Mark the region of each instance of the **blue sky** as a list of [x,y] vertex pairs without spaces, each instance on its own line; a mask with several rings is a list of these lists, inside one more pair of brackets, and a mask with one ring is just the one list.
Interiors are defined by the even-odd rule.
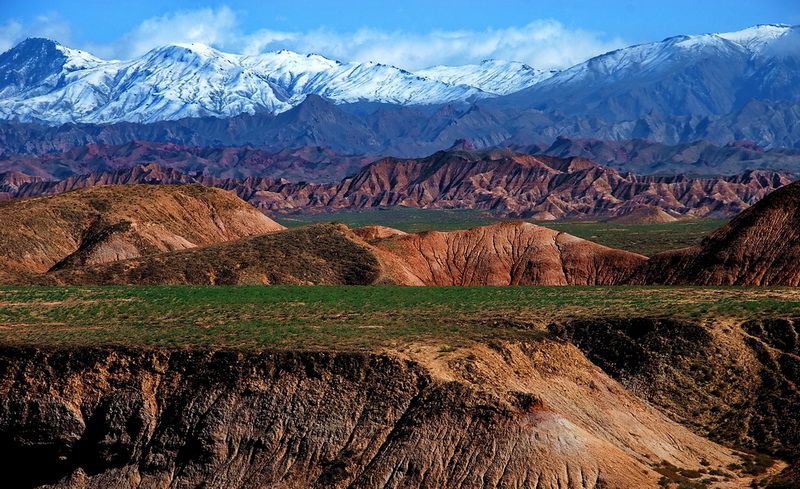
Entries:
[[0,7],[0,52],[29,36],[45,36],[105,58],[125,59],[137,56],[158,45],[179,42],[203,42],[228,52],[248,53],[285,48],[303,52],[314,52],[341,60],[378,61],[413,70],[435,64],[464,64],[491,57],[523,61],[540,68],[563,68],[597,54],[626,45],[659,40],[672,35],[735,31],[759,23],[781,23],[800,24],[800,2],[795,0],[673,0],[669,1],[501,0],[358,1],[284,0],[205,2],[174,0],[169,2],[149,0],[95,2],[83,0],[6,0]]

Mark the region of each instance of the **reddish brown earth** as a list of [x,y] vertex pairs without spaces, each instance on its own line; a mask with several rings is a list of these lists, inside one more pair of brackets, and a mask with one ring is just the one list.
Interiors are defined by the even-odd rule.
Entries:
[[631,212],[606,220],[610,223],[632,225],[665,223],[674,222],[679,219],[672,215],[657,207],[642,207],[631,210]]
[[455,150],[437,153],[426,158],[404,160],[387,158],[366,166],[353,176],[336,183],[291,183],[287,180],[262,177],[224,178],[188,174],[153,163],[117,171],[74,175],[58,182],[33,182],[19,184],[11,195],[17,197],[41,195],[101,184],[146,183],[195,183],[227,189],[267,213],[315,212],[394,206],[439,209],[485,209],[508,217],[557,218],[612,217],[627,214],[641,207],[657,207],[672,214],[696,217],[731,217],[745,209],[773,190],[790,182],[788,175],[766,171],[751,171],[731,176],[693,179],[685,176],[645,176],[621,172],[581,158],[559,158],[518,154],[508,150],[497,149],[488,151]]
[[419,285],[598,285],[615,284],[627,278],[646,258],[636,254],[607,248],[575,237],[526,223],[504,223],[496,225],[446,233],[433,232],[407,234],[386,228],[373,228],[351,231],[344,225],[320,224],[200,247],[87,266],[67,260],[47,274],[27,278],[28,283],[121,285],[126,284],[293,284],[360,285],[378,284]]
[[95,187],[56,195],[0,202],[0,281],[12,281],[21,275],[41,273],[60,268],[113,261],[172,250],[190,248],[278,230],[282,227],[230,193],[219,189],[197,186],[179,186],[128,185]]
[[517,222],[505,222],[500,224],[461,231],[445,232],[431,231],[417,234],[397,235],[372,241],[373,245],[395,261],[397,268],[403,271],[404,278],[398,277],[397,282],[409,285],[609,285],[616,284],[628,277],[646,258],[637,254],[608,248],[570,235],[527,223]]
[[662,177],[622,173],[581,158],[562,159],[543,156],[522,155],[506,150],[492,150],[483,152],[465,151],[440,152],[426,158],[405,160],[387,158],[371,164],[337,185],[314,185],[258,184],[252,187],[252,193],[237,189],[238,194],[258,207],[270,212],[287,212],[311,207],[326,209],[364,208],[384,206],[404,206],[417,208],[462,209],[486,209],[508,216],[528,217],[546,213],[557,218],[616,216],[642,206],[654,206],[677,214],[696,217],[731,216],[740,212],[772,190],[790,182],[787,176],[772,172],[750,171],[736,176],[693,179],[684,176]]
[[636,284],[707,285],[779,285],[796,286],[800,284],[800,183],[794,183],[775,191],[706,238],[698,247],[669,251],[655,255],[638,270],[629,283]]

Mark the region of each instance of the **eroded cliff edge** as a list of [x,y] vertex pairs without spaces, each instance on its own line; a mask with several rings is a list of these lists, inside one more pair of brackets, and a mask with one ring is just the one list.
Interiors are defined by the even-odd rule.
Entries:
[[720,468],[736,460],[731,451],[695,435],[635,397],[586,359],[575,346],[548,338],[529,342],[488,342],[445,355],[424,345],[404,352],[362,353],[301,351],[240,352],[235,351],[102,348],[52,349],[5,346],[0,353],[0,460],[15,470],[4,471],[10,487],[208,487],[482,487],[607,488],[654,487],[658,478],[651,465],[662,460],[684,467],[696,467],[703,459]]

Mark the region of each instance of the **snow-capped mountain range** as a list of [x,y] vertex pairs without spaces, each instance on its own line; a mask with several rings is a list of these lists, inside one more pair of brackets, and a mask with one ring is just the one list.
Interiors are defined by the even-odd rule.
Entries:
[[496,99],[489,104],[500,108],[533,108],[576,113],[592,113],[616,119],[634,118],[653,111],[674,115],[697,114],[723,114],[754,98],[799,101],[800,93],[800,28],[786,25],[762,25],[732,33],[673,37],[660,42],[633,46],[598,56],[564,71],[542,71],[518,62],[494,60],[459,67],[437,66],[414,73],[379,63],[340,62],[317,55],[280,51],[251,56],[224,53],[202,44],[178,44],[157,48],[134,60],[106,61],[46,39],[28,39],[0,56],[0,119],[49,123],[82,122],[86,123],[147,122],[206,116],[225,117],[246,113],[280,113],[300,104],[308,94],[319,95],[335,103],[374,102],[404,105],[430,105]]
[[[224,53],[202,44],[177,44],[157,48],[136,59],[128,61],[104,61],[84,52],[68,48],[47,39],[28,39],[0,56],[0,118],[23,121],[108,123],[121,121],[146,122],[205,116],[223,117],[256,112],[281,113],[297,105],[309,94],[316,94],[338,103],[366,101],[406,105],[447,103],[454,101],[472,101],[493,95],[474,86],[450,83],[413,74],[395,67],[376,63],[342,63],[317,55],[302,55],[288,50],[249,56]],[[503,63],[497,63],[495,70],[504,72]]]
[[599,115],[611,120],[631,120],[653,113],[665,116],[700,116],[728,114],[755,99],[800,102],[800,26],[779,25],[760,25],[732,33],[675,36],[662,41],[628,47],[597,56],[506,97],[500,104],[507,107],[553,110],[569,114]]

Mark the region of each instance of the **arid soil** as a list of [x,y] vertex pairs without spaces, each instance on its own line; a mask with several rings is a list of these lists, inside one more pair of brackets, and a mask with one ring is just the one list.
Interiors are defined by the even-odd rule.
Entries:
[[579,238],[528,223],[508,222],[464,231],[407,234],[388,228],[371,227],[353,231],[341,224],[320,224],[196,248],[151,255],[88,266],[64,260],[48,273],[21,279],[23,283],[61,284],[307,284],[350,285],[388,284],[403,285],[593,285],[616,284],[628,277],[647,258],[633,253],[607,248]]
[[404,282],[399,277],[398,282],[408,285],[606,285],[615,284],[628,277],[635,268],[646,260],[642,255],[608,248],[570,235],[524,222],[505,222],[497,225],[473,228],[465,231],[439,232],[434,231],[415,234],[396,235],[372,241],[373,245],[407,271],[407,275],[417,279]]

